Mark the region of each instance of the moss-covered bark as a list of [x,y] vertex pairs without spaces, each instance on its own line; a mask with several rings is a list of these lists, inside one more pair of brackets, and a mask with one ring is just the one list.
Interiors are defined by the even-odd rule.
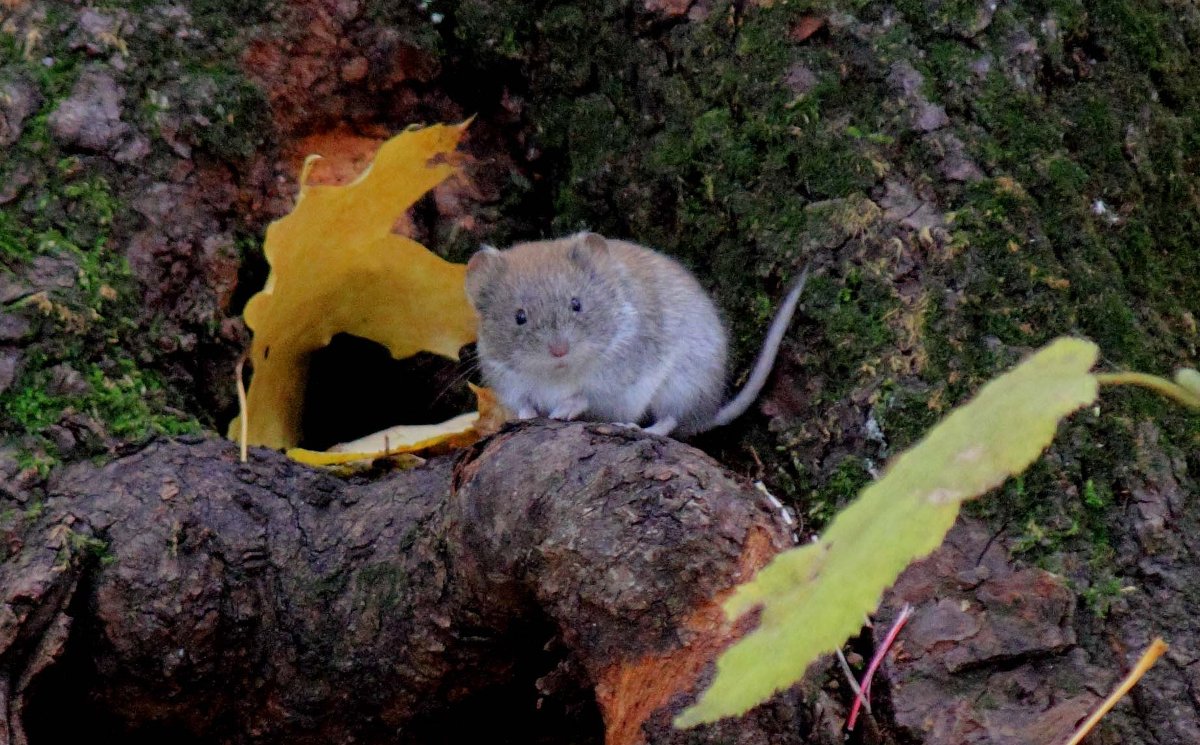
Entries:
[[0,44],[0,86],[29,93],[34,105],[21,111],[4,110],[10,141],[0,154],[0,315],[30,325],[26,333],[0,341],[13,363],[10,376],[0,379],[0,427],[6,432],[5,469],[33,466],[41,471],[60,460],[92,455],[155,432],[176,433],[216,422],[211,412],[229,397],[214,393],[213,364],[227,363],[239,334],[226,323],[241,250],[256,243],[260,227],[252,215],[238,216],[228,191],[185,200],[186,182],[229,180],[229,168],[246,168],[273,133],[263,93],[247,82],[236,61],[238,27],[214,33],[221,25],[208,11],[123,2],[88,5],[19,2],[5,6]]

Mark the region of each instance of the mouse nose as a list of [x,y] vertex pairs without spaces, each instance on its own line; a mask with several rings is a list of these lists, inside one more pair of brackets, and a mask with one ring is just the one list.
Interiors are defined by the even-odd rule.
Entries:
[[556,340],[549,343],[548,347],[551,355],[556,358],[564,357],[569,352],[569,344],[564,340]]

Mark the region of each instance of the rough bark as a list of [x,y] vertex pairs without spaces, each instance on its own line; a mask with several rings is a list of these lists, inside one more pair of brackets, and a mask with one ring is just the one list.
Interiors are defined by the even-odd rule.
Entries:
[[[889,720],[895,729],[930,745],[1062,743],[1098,704],[1157,635],[1167,640],[1171,648],[1088,741],[1113,745],[1134,742],[1186,743],[1200,741],[1200,715],[1194,705],[1197,615],[1198,559],[1192,538],[1200,528],[1182,461],[1161,457],[1158,429],[1144,424],[1130,458],[1140,465],[1128,475],[1129,495],[1120,508],[1125,528],[1111,539],[1124,579],[1098,594],[1093,586],[1086,605],[1078,603],[1068,578],[1016,559],[1023,550],[1010,527],[996,529],[977,519],[960,519],[944,546],[928,559],[912,566],[888,592],[875,631],[879,640],[903,603],[912,603],[916,612],[884,670],[891,684]],[[1067,567],[1076,571],[1093,556],[1069,556]],[[1106,545],[1092,549],[1103,556]]]
[[207,742],[439,742],[486,732],[491,741],[534,741],[540,707],[553,712],[561,701],[584,703],[573,715],[572,742],[600,742],[599,724],[580,693],[592,690],[607,742],[803,742],[809,717],[795,694],[782,695],[746,720],[681,734],[668,723],[711,672],[711,661],[732,635],[714,601],[793,540],[780,515],[761,495],[699,452],[678,443],[603,426],[554,424],[509,429],[468,453],[376,479],[340,479],[261,451],[239,464],[233,444],[217,440],[159,441],[103,467],[79,464],[53,477],[43,511],[6,535],[11,556],[0,571],[7,606],[0,646],[6,729],[0,742],[45,744],[82,731],[181,737]]

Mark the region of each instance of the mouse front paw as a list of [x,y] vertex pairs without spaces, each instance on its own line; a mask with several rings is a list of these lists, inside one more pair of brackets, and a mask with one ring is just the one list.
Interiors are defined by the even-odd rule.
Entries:
[[676,417],[667,416],[657,419],[653,425],[645,427],[645,431],[651,434],[663,436],[668,436],[677,427],[678,423]]
[[526,420],[536,418],[538,415],[536,410],[532,407],[522,407],[518,409],[515,416],[519,420]]
[[582,396],[573,396],[558,404],[549,414],[550,418],[564,420],[574,420],[586,411],[587,407],[587,400]]

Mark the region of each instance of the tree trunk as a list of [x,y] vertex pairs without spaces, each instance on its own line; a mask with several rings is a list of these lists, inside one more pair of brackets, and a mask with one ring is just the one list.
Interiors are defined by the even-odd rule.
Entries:
[[79,464],[55,476],[42,512],[11,533],[2,579],[10,608],[1,647],[9,743],[64,741],[66,735],[102,732],[226,742],[453,742],[484,733],[494,742],[527,742],[553,731],[555,715],[573,724],[558,740],[610,743],[718,742],[804,742],[808,716],[790,692],[745,721],[686,733],[673,731],[670,721],[712,672],[712,659],[734,634],[717,606],[723,593],[793,541],[776,507],[698,451],[673,441],[600,425],[550,424],[512,428],[464,454],[374,479],[337,478],[261,450],[240,464],[233,444],[219,440],[159,441],[103,467]]

